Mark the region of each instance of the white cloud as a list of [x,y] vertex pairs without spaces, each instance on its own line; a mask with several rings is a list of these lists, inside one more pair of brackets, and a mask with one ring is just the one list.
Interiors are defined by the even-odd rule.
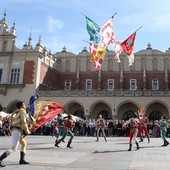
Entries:
[[63,22],[60,20],[54,18],[50,16],[48,16],[47,21],[47,23],[48,31],[51,32],[58,30],[60,30],[63,26]]

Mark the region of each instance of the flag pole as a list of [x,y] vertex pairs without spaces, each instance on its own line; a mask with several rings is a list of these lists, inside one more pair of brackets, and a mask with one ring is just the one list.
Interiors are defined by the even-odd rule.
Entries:
[[83,39],[84,42],[89,43],[91,42],[84,40]]
[[136,32],[143,27],[141,26],[134,32]]
[[117,13],[117,12],[114,14],[113,15],[111,18],[113,19],[114,17]]

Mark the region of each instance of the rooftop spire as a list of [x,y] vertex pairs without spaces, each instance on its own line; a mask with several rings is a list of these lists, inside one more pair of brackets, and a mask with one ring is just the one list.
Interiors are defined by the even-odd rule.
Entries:
[[31,48],[31,43],[32,37],[31,39],[32,28],[30,28],[30,35],[28,39],[28,47]]

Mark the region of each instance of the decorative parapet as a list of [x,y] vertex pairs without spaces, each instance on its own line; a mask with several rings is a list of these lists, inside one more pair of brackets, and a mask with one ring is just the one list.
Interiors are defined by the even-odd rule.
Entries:
[[22,93],[24,86],[25,88],[25,84],[0,84],[0,94],[3,94],[5,96],[7,92],[8,89],[18,89],[20,93],[21,91]]
[[[122,91],[124,90],[116,91],[109,91],[105,90],[99,91],[89,91],[83,90],[77,91],[79,90],[71,91],[65,91],[60,90],[56,91],[39,91],[40,96],[45,97],[114,97],[112,96],[119,97],[138,97],[145,96],[143,97],[157,96],[161,96],[161,97],[165,96],[170,97],[170,91]],[[1,89],[0,91],[1,93]]]

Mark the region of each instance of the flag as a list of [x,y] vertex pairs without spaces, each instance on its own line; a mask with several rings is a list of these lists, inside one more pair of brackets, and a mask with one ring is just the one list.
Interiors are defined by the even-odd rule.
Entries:
[[35,108],[35,101],[39,98],[39,94],[37,93],[35,94],[30,97],[29,104],[29,108],[30,116],[34,116]]
[[116,42],[115,45],[115,54],[116,52],[115,59],[119,62],[121,62],[119,56],[120,55],[122,51],[121,46],[121,42]]
[[102,66],[103,61],[105,56],[106,50],[99,46],[97,48],[96,56],[95,54],[94,61],[94,65],[95,69],[100,70]]
[[128,56],[127,56],[129,60],[129,65],[133,65],[132,64],[134,61],[134,43],[136,35],[136,32],[135,32],[130,36],[125,40],[125,41],[120,44],[122,51],[126,53]]
[[85,15],[86,19],[86,25],[88,33],[90,36],[90,41],[94,42],[94,44],[98,44],[100,41],[100,28],[96,23],[86,16]]
[[101,28],[101,44],[104,49],[110,45],[110,44],[114,43],[115,39],[114,29],[112,21],[113,17],[111,17]]
[[97,45],[93,43],[89,42],[89,46],[91,55],[91,61],[94,61],[95,59],[95,58],[97,51],[98,45]]
[[34,120],[31,127],[31,132],[33,132],[37,130],[37,129],[45,124],[59,114],[64,111],[64,107],[57,103],[53,101],[40,101],[36,102],[36,104],[34,116]]

